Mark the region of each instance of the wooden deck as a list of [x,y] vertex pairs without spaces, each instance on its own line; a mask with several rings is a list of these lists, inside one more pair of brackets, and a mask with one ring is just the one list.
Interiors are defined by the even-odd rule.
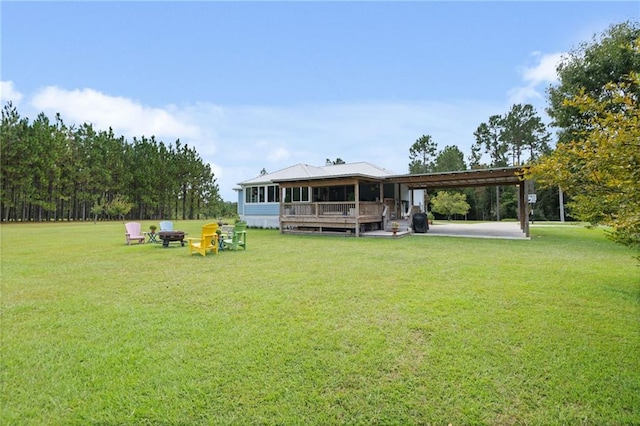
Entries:
[[383,220],[382,213],[384,207],[382,203],[368,202],[317,202],[313,203],[283,203],[281,207],[280,224],[282,233],[299,233],[303,232],[312,233],[351,233],[358,235],[362,232],[382,229]]

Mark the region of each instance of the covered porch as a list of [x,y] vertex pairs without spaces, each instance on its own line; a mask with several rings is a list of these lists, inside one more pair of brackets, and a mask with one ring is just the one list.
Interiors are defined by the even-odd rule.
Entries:
[[280,232],[285,233],[338,233],[357,236],[364,232],[384,229],[389,219],[395,217],[396,195],[396,184],[385,183],[383,179],[356,177],[326,178],[290,181],[277,181],[281,191],[280,216]]

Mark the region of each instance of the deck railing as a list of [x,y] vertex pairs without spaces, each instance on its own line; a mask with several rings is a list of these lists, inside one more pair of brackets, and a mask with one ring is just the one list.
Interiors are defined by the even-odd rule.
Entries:
[[[311,203],[305,202],[295,202],[291,203],[282,203],[282,216],[328,217],[337,216],[350,216],[355,217],[356,213],[356,202],[315,202]],[[376,202],[359,202],[359,216],[382,216],[383,204]]]
[[383,209],[385,204],[378,202],[359,202],[359,212],[361,216],[382,216]]

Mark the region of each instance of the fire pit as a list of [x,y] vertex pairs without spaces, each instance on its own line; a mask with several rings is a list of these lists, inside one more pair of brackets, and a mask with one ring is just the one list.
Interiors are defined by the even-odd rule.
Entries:
[[180,242],[183,247],[184,245],[184,241],[185,233],[182,231],[162,231],[158,233],[158,237],[162,240],[163,247],[168,247],[170,242]]

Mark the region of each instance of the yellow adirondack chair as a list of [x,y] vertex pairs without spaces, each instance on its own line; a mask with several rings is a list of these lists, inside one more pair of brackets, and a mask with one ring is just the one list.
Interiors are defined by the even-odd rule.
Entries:
[[200,238],[188,238],[190,255],[194,253],[194,252],[206,257],[206,251],[213,251],[216,255],[218,252],[218,236],[216,232],[218,225],[214,223],[203,225]]
[[224,248],[236,251],[240,248],[246,250],[246,229],[247,225],[246,222],[238,222],[234,227],[231,238],[223,240],[223,244]]
[[141,229],[141,224],[137,222],[129,222],[125,224],[126,233],[125,231],[126,242],[128,246],[133,241],[137,240],[140,244],[145,242],[145,236]]

